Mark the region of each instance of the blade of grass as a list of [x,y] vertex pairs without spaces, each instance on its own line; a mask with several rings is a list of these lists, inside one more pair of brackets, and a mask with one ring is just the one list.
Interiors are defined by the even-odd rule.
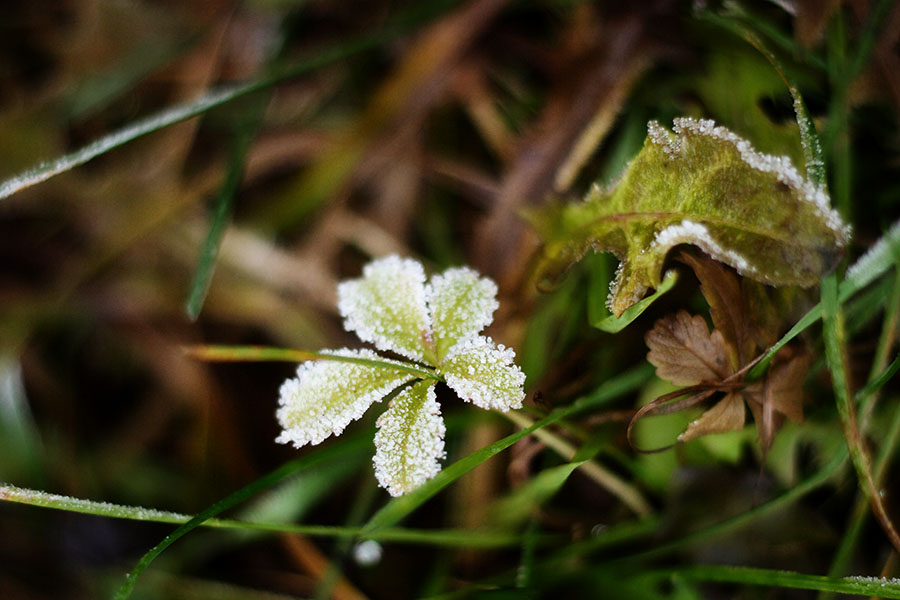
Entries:
[[480,464],[504,450],[526,436],[559,420],[635,390],[646,382],[652,371],[643,365],[605,383],[591,396],[583,398],[569,406],[558,409],[529,426],[461,459],[446,467],[433,478],[409,494],[393,499],[374,515],[364,527],[364,532],[369,534],[397,523],[447,486]]
[[[340,580],[342,573],[341,566],[350,550],[353,541],[350,537],[338,541],[332,553],[332,558],[325,572],[318,582],[316,588],[315,600],[327,600],[333,596],[333,590]],[[351,527],[362,524],[374,501],[378,490],[373,479],[367,478],[362,482],[360,491],[355,495],[346,520],[346,525]]]
[[[174,524],[187,524],[194,516],[150,508],[122,505],[77,498],[4,484],[0,488],[0,501],[4,501],[82,514],[139,521]],[[519,545],[522,540],[520,534],[497,531],[481,531],[457,529],[442,529],[426,530],[394,527],[383,529],[366,537],[374,540],[407,544],[452,547],[497,548]],[[299,534],[316,537],[350,539],[362,536],[362,528],[355,526],[331,526],[209,518],[199,525],[204,528]],[[542,543],[548,543],[558,539],[553,536],[542,536]],[[366,444],[354,444],[358,451]]]
[[900,553],[900,537],[886,511],[881,494],[878,490],[873,477],[865,447],[857,426],[856,413],[852,406],[852,397],[847,372],[844,326],[838,291],[837,274],[831,274],[822,279],[821,290],[823,313],[823,330],[826,358],[831,375],[839,414],[852,461],[856,470],[861,489],[866,495],[879,522],[894,548]]
[[834,478],[840,471],[848,456],[847,447],[843,447],[824,467],[810,477],[781,495],[750,510],[719,522],[700,530],[688,534],[681,538],[665,543],[659,544],[648,550],[622,558],[629,560],[642,560],[663,555],[701,541],[708,540],[736,530],[799,499],[824,485]]
[[130,597],[138,578],[163,551],[176,541],[209,519],[246,500],[261,491],[298,472],[339,456],[347,454],[356,449],[357,444],[364,442],[361,437],[356,444],[346,443],[328,446],[316,450],[298,459],[289,462],[261,477],[227,497],[206,508],[167,536],[159,543],[144,554],[137,564],[128,574],[125,580],[114,596],[115,600],[124,600]]
[[[888,374],[889,370],[887,363],[889,355],[897,339],[897,328],[900,317],[900,248],[895,248],[895,271],[891,289],[886,300],[885,311],[881,331],[869,374],[868,382],[864,389],[857,392],[857,400],[859,404],[859,416],[863,432],[868,431],[868,423],[878,397],[879,390],[894,373]],[[883,375],[887,375],[887,379],[883,379]]]
[[211,284],[221,244],[230,221],[237,192],[243,176],[248,151],[258,129],[268,94],[259,97],[252,108],[248,109],[254,113],[248,122],[237,123],[227,168],[226,176],[219,191],[207,237],[202,247],[198,265],[186,305],[186,313],[193,322],[197,319],[201,310]]
[[211,109],[344,59],[383,44],[422,24],[456,2],[444,1],[417,4],[379,31],[334,45],[297,64],[269,76],[241,85],[215,90],[199,98],[172,107],[136,121],[73,152],[52,160],[41,163],[0,183],[0,200],[83,164],[110,151],[151,133],[205,113]]
[[752,25],[759,33],[767,38],[774,46],[805,63],[824,71],[827,67],[827,61],[820,56],[807,49],[797,41],[795,37],[785,32],[778,26],[758,13],[751,10],[745,6],[739,5],[735,2],[730,2],[725,7],[729,15],[739,18],[748,26]]
[[336,355],[325,352],[318,352],[263,346],[192,345],[184,347],[184,351],[191,356],[200,360],[215,362],[257,362],[262,361],[285,362],[301,362],[315,360],[327,360],[359,364],[379,368],[403,371],[425,378],[443,381],[441,377],[432,371],[425,368],[420,368],[408,363],[397,363],[357,357]]
[[667,578],[675,576],[692,581],[705,581],[824,591],[893,599],[900,599],[900,580],[871,577],[851,577],[837,578],[786,571],[762,569],[746,567],[703,565],[671,569],[646,574],[651,577]]
[[[784,68],[775,55],[755,32],[733,18],[727,18],[710,11],[701,12],[703,18],[739,36],[749,43],[767,59],[785,83],[793,99],[793,104],[802,142],[807,176],[814,185],[825,187],[827,183],[824,155],[817,131],[796,82]],[[736,1],[728,5],[734,16],[746,17],[746,12]]]
[[[834,556],[828,575],[833,577],[838,576],[847,571],[855,550],[858,545],[868,511],[868,501],[864,494],[859,494],[841,542]],[[900,410],[896,410],[887,436],[880,452],[876,459],[873,476],[877,485],[881,485],[889,460],[895,451],[900,440]],[[824,600],[833,597],[829,594],[820,596],[820,600]],[[900,364],[899,360],[894,364]]]
[[831,103],[823,134],[824,146],[829,149],[847,125],[847,117],[841,118],[841,113],[846,111],[851,84],[864,70],[875,47],[879,31],[886,22],[887,13],[894,4],[894,0],[880,0],[870,9],[857,38],[858,43],[853,54],[842,62],[842,68],[832,76],[835,89],[833,93],[834,99]]
[[873,393],[882,388],[900,369],[900,355],[898,355],[886,369],[876,376],[863,388],[858,391],[856,395],[857,401],[862,403],[863,400],[870,397]]

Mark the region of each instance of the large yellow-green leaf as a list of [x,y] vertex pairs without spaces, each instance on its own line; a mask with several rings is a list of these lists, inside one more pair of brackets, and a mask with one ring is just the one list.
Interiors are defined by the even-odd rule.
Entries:
[[612,252],[622,261],[611,291],[610,310],[618,316],[660,283],[661,270],[669,249],[683,243],[696,245],[714,258],[735,268],[743,275],[768,284],[811,286],[834,265],[849,237],[849,230],[831,206],[826,191],[804,178],[787,158],[758,153],[747,141],[711,121],[680,118],[675,120],[674,133],[651,121],[643,148],[627,168],[620,182],[612,190],[593,189],[583,202],[568,204],[534,218],[545,243],[544,275],[553,278],[581,258],[588,249]]

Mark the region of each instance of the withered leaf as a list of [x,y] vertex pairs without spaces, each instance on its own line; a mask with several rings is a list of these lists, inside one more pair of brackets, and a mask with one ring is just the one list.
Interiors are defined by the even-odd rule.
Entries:
[[[649,350],[647,359],[657,367],[657,375],[677,385],[692,386],[681,392],[694,394],[693,398],[702,400],[718,392],[726,395],[698,418],[678,438],[679,442],[686,442],[708,434],[741,429],[745,422],[744,401],[748,404],[756,423],[760,445],[766,452],[786,418],[798,423],[802,421],[803,383],[810,364],[810,357],[790,349],[783,350],[763,380],[751,383],[743,381],[744,373],[753,362],[751,357],[766,346],[766,340],[776,332],[770,314],[775,308],[764,291],[748,288],[728,269],[707,257],[683,253],[679,258],[695,271],[709,305],[715,328],[711,333],[702,317],[690,315],[684,311],[660,319],[645,337]],[[651,411],[639,411],[634,418],[638,419]],[[655,402],[668,402],[667,396],[659,397]]]
[[704,255],[697,256],[688,252],[681,252],[678,259],[691,267],[700,283],[702,293],[710,307],[710,315],[715,329],[721,332],[725,339],[732,343],[729,346],[732,370],[737,371],[741,364],[749,360],[755,349],[755,343],[750,334],[751,329],[743,296],[740,283],[735,275],[720,263]]
[[705,412],[697,419],[691,422],[683,433],[678,436],[679,442],[684,442],[713,433],[721,433],[731,431],[738,431],[744,428],[746,412],[742,396],[738,393],[729,393],[716,404]]
[[691,316],[685,311],[680,311],[674,315],[669,315],[658,320],[653,329],[646,334],[645,341],[650,351],[647,357],[649,362],[657,367],[657,375],[677,385],[694,385],[699,383],[720,381],[731,374],[729,355],[722,333],[718,330],[710,332],[702,316]]
[[803,398],[802,385],[811,362],[810,356],[806,354],[799,354],[772,367],[765,379],[749,386],[744,390],[744,395],[754,415],[761,445],[765,450],[771,445],[774,435],[783,423],[785,417],[798,424],[803,421]]

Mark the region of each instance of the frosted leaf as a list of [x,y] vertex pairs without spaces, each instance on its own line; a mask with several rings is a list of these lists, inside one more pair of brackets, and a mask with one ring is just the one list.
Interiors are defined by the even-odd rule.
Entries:
[[348,331],[354,331],[364,341],[371,342],[379,349],[392,351],[415,360],[424,360],[426,350],[432,342],[429,332],[429,321],[425,298],[425,276],[421,264],[414,260],[391,255],[369,263],[364,269],[362,278],[343,282],[338,287],[338,309],[345,320],[344,325]]
[[524,395],[523,390],[525,375],[514,362],[515,354],[513,349],[495,345],[490,338],[478,337],[464,340],[449,350],[439,370],[447,383],[461,398],[483,408],[504,411],[521,408]]
[[[350,422],[360,418],[369,407],[402,384],[416,377],[408,372],[354,363],[323,360],[303,363],[298,368],[296,377],[286,380],[280,388],[279,406],[276,416],[284,431],[275,439],[279,443],[291,443],[298,448],[308,444],[318,444],[330,435],[339,435]],[[344,350],[328,352],[336,356],[355,357],[404,364],[394,361],[389,361],[368,350]]]
[[750,143],[711,120],[676,119],[673,133],[651,121],[643,148],[629,164],[615,189],[604,191],[593,187],[583,202],[551,207],[531,217],[544,242],[544,262],[538,269],[543,281],[552,281],[590,250],[612,252],[621,260],[610,300],[611,313],[619,316],[660,284],[667,253],[678,244],[694,244],[747,277],[769,285],[815,285],[838,261],[849,237],[849,229],[830,205],[826,190],[801,175],[788,158],[758,152]]
[[373,461],[377,481],[393,496],[399,496],[411,491],[436,475],[440,470],[440,460],[445,456],[444,441],[445,427],[436,398],[433,382],[420,382],[404,390],[393,399],[388,410],[380,416],[377,422],[378,430],[375,437],[376,452]]
[[431,315],[432,328],[437,346],[438,360],[454,345],[461,340],[477,336],[480,331],[492,321],[493,312],[498,308],[496,284],[490,279],[481,277],[471,269],[465,267],[449,269],[442,274],[433,277],[426,289],[426,299]]

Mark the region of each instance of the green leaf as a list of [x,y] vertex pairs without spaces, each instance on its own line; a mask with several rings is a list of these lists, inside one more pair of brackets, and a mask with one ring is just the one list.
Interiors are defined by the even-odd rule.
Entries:
[[498,308],[496,283],[465,267],[446,270],[443,274],[433,276],[425,290],[437,351],[438,360],[442,359],[448,350],[459,341],[474,337],[493,320],[493,312]]
[[[308,444],[318,444],[330,435],[339,435],[350,422],[360,418],[372,404],[381,400],[389,393],[414,378],[403,370],[382,368],[359,364],[328,361],[303,363],[298,367],[297,377],[286,380],[281,387],[277,418],[284,431],[275,440],[280,443],[291,443],[298,448]],[[381,358],[370,350],[339,350],[332,353],[346,356],[376,359]]]
[[617,333],[627,326],[644,312],[649,306],[674,287],[678,280],[678,272],[674,270],[668,270],[654,293],[646,297],[624,310],[620,316],[610,315],[597,321],[592,321],[591,324],[595,327],[607,333]]
[[422,265],[414,260],[390,255],[367,264],[364,268],[362,278],[341,282],[338,287],[338,308],[345,320],[344,325],[348,331],[353,331],[364,341],[373,343],[380,350],[393,351],[414,360],[434,362],[434,356],[426,356],[430,351],[430,328],[425,296],[425,274]]
[[376,454],[374,458],[375,474],[381,486],[387,489],[392,496],[400,496],[420,486],[440,471],[440,460],[445,456],[444,445],[445,426],[436,397],[433,381],[424,381],[405,389],[392,400],[389,409],[380,416],[377,422],[378,431],[375,437]]
[[652,121],[643,147],[613,191],[595,187],[583,202],[570,204],[545,212],[534,219],[545,244],[544,277],[552,279],[591,249],[613,252],[621,261],[610,299],[610,311],[619,317],[650,290],[659,288],[662,268],[669,249],[684,243],[696,245],[712,257],[735,268],[741,274],[766,284],[811,286],[838,261],[850,232],[830,206],[825,190],[802,177],[787,158],[762,154],[754,150],[750,143],[710,120],[676,119],[674,134]]
[[490,338],[478,337],[465,340],[453,347],[446,357],[440,371],[449,387],[455,391],[461,398],[485,409],[507,410],[521,408],[524,395],[525,374],[514,362],[515,354],[512,349],[501,346],[495,346]]

